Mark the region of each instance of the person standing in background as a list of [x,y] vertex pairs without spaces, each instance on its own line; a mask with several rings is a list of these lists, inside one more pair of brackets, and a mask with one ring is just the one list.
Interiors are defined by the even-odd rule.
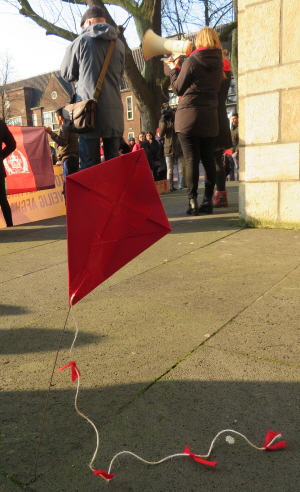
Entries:
[[[231,133],[232,145],[231,149],[232,153],[232,158],[237,175],[237,181],[239,181],[239,141],[238,120],[238,113],[236,113],[232,115],[232,120],[231,118],[232,124]],[[233,181],[234,179],[234,173],[233,175]]]
[[169,192],[178,190],[174,186],[174,182],[173,178],[174,172],[174,166],[178,167],[177,168],[178,180],[178,189],[182,189],[184,187],[183,180],[183,163],[184,161],[183,154],[178,137],[179,136],[175,133],[174,122],[175,112],[172,108],[162,109],[162,116],[159,122],[160,129],[159,132],[159,136],[164,138],[164,152],[167,168],[167,178],[169,181]]
[[[171,57],[167,62],[170,69],[170,80],[173,91],[177,96],[182,96],[179,102],[175,117],[175,130],[178,134],[186,164],[187,189],[189,202],[187,214],[194,215],[201,213],[211,214],[213,210],[213,204],[212,200],[216,177],[216,170],[214,158],[215,139],[219,132],[217,106],[218,108],[218,94],[223,77],[223,61],[221,44],[217,32],[207,26],[199,31],[196,37],[196,49],[184,60],[181,69]],[[198,194],[199,166],[200,159],[205,169],[205,190],[202,203],[199,208],[197,198]]]
[[57,158],[59,162],[62,166],[63,172],[63,191],[66,200],[65,187],[66,176],[70,175],[78,171],[79,169],[78,142],[78,135],[74,133],[69,132],[65,132],[63,129],[64,120],[63,113],[63,108],[58,108],[55,112],[56,121],[60,128],[59,133],[54,132],[51,127],[45,127],[45,131],[48,133],[51,138],[57,145]]
[[120,139],[124,132],[124,125],[123,108],[119,84],[124,72],[125,58],[125,47],[122,41],[118,39],[116,30],[106,22],[104,9],[94,5],[87,9],[81,20],[82,32],[68,47],[61,65],[61,74],[64,80],[71,82],[76,81],[76,101],[92,99],[103,64],[111,41],[116,42],[104,80],[101,93],[97,101],[96,127],[94,131],[80,135],[79,144],[80,168],[85,169],[100,163],[100,138],[103,139],[104,154],[106,161],[118,156]]
[[[11,209],[9,203],[7,199],[5,183],[6,172],[5,167],[3,162],[16,148],[16,142],[12,134],[3,120],[0,120],[0,204],[1,208],[7,227],[12,227],[13,225]],[[6,146],[3,148],[3,144]]]
[[[230,85],[232,75],[231,72],[231,66],[230,61],[226,58],[223,59],[224,72],[225,76],[222,81],[218,96],[218,111],[219,133],[216,139],[216,145],[214,154],[216,167],[216,190],[213,199],[213,207],[228,207],[227,192],[225,188],[226,180],[226,172],[224,164],[224,151],[231,146],[231,137],[229,120],[226,109],[226,102]],[[222,52],[224,56],[228,53],[226,50]]]

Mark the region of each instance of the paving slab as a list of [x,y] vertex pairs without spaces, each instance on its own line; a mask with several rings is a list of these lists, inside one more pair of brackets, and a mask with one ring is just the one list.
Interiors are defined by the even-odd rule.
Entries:
[[[147,460],[155,461],[172,454],[181,453],[187,444],[194,453],[206,454],[215,435],[222,430],[229,429],[242,433],[258,447],[262,446],[268,428],[283,432],[287,445],[285,450],[269,453],[253,449],[240,437],[231,432],[227,432],[219,438],[210,458],[219,462],[214,470],[187,458],[176,458],[159,466],[151,467],[129,456],[120,457],[112,470],[117,476],[109,485],[111,490],[125,492],[146,490],[150,492],[196,491],[201,490],[244,491],[265,490],[265,483],[272,483],[272,490],[278,492],[283,490],[298,491],[300,477],[298,435],[299,423],[299,375],[290,367],[233,354],[225,354],[215,349],[206,348],[197,351],[179,365],[162,380],[156,383],[120,414],[110,418],[106,425],[101,425],[94,412],[94,421],[99,427],[101,437],[99,453],[95,463],[96,468],[107,470],[113,456],[123,450],[132,451]],[[93,486],[92,477],[86,465],[92,457],[95,447],[95,435],[87,428],[86,433],[49,471],[47,477],[54,471],[54,480],[48,481],[44,475],[31,486],[39,492],[54,492],[58,478],[61,474],[60,491],[75,490],[106,490],[107,484],[100,480]],[[87,402],[86,412],[92,411],[95,392],[81,391],[81,402]],[[118,393],[122,388],[112,386],[103,392]],[[229,444],[226,440],[227,435],[234,438],[234,444]],[[76,425],[71,409],[68,418]],[[66,476],[63,471],[66,466],[68,471]]]
[[217,336],[208,341],[207,345],[227,351],[242,353],[267,359],[274,360],[300,368],[299,354],[300,350],[299,300],[300,284],[300,267],[298,267],[249,307],[237,318],[229,322],[224,331],[219,332]]

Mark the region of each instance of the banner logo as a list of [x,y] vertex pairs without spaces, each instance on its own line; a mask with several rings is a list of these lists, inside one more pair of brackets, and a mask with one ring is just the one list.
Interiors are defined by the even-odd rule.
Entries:
[[27,160],[23,154],[17,148],[8,158],[4,160],[4,165],[8,175],[30,173]]

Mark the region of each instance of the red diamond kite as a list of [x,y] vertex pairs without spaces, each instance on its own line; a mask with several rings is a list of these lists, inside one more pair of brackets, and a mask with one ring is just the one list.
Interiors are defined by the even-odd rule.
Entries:
[[124,155],[68,176],[66,180],[67,214],[68,258],[69,276],[69,301],[73,305],[130,261],[172,230],[161,202],[144,150]]

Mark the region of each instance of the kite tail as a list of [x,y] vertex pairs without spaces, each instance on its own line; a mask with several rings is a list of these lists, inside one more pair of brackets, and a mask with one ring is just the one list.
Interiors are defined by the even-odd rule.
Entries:
[[[188,446],[185,447],[183,453],[172,454],[158,461],[148,461],[134,453],[129,451],[122,451],[116,454],[112,459],[109,466],[108,472],[101,470],[94,470],[93,465],[99,449],[100,441],[99,433],[94,423],[78,409],[78,398],[80,383],[80,378],[81,374],[77,366],[75,361],[71,361],[66,365],[57,370],[60,371],[68,367],[71,368],[72,381],[77,380],[77,387],[75,397],[75,409],[79,416],[85,419],[93,428],[96,434],[96,447],[91,460],[88,465],[93,474],[109,481],[116,475],[111,473],[113,465],[117,458],[123,455],[129,455],[148,465],[157,465],[177,457],[189,457],[198,463],[213,467],[217,465],[217,461],[208,461],[216,442],[221,435],[225,433],[229,433],[237,435],[243,438],[254,449],[262,451],[279,449],[286,447],[285,441],[275,442],[282,438],[281,433],[270,431],[267,432],[263,446],[259,447],[255,445],[244,435],[237,431],[230,429],[226,429],[219,432],[212,441],[207,454],[203,455],[193,453]],[[72,314],[76,329],[75,336],[70,351],[72,352],[78,333],[78,326],[72,312]],[[232,445],[235,441],[232,436],[227,436],[226,441]],[[70,308],[72,307],[72,299],[71,297]]]
[[75,398],[75,409],[79,416],[80,416],[89,422],[92,427],[93,427],[96,434],[96,448],[91,460],[88,466],[93,472],[95,471],[92,466],[94,462],[97,455],[99,449],[100,439],[98,430],[94,423],[85,415],[78,409],[78,397],[80,382],[80,377],[79,372],[76,366],[75,365],[75,369],[76,371],[78,376],[77,387]]

